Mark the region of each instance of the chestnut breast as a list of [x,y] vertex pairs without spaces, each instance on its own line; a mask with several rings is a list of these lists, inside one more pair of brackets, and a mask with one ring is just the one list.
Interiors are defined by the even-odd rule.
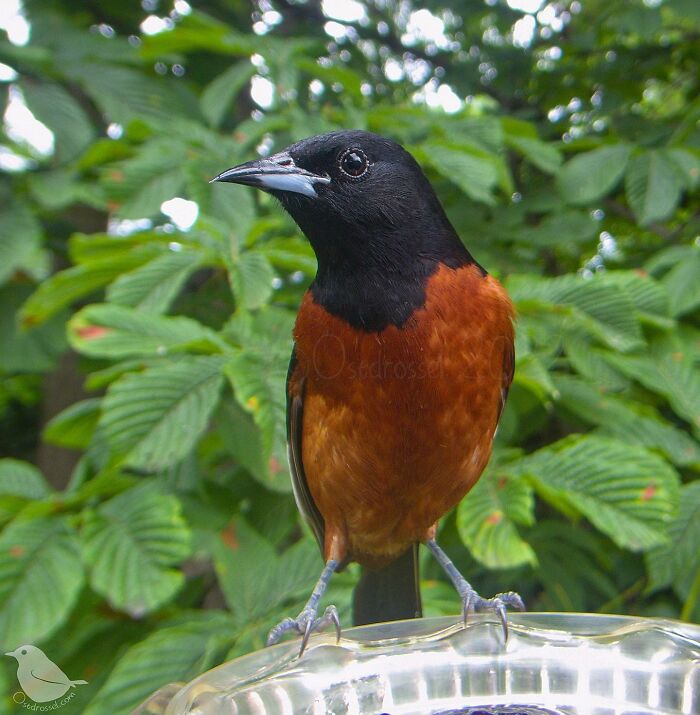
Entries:
[[503,397],[512,376],[513,346],[512,305],[499,283],[470,264],[453,270],[442,264],[428,280],[425,306],[416,310],[401,328],[391,325],[380,332],[358,331],[314,302],[307,292],[294,329],[299,376],[305,377],[302,452],[304,469],[311,494],[326,523],[326,529],[342,534],[352,559],[377,566],[402,552],[412,543],[424,539],[429,528],[467,493],[481,474],[489,458]]

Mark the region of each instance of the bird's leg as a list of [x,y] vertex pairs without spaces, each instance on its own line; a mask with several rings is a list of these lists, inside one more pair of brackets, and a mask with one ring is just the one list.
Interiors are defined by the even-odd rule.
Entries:
[[482,598],[464,578],[447,555],[436,542],[434,538],[429,538],[425,543],[447,574],[458,592],[462,600],[462,613],[465,626],[467,622],[468,616],[471,612],[492,611],[498,616],[503,628],[504,638],[507,639],[508,631],[506,613],[506,607],[510,606],[522,611],[526,609],[520,596],[514,592],[501,593],[489,599]]
[[333,624],[336,631],[337,640],[339,641],[341,633],[340,623],[336,607],[332,605],[328,606],[321,617],[317,617],[318,603],[326,590],[331,577],[338,567],[338,561],[334,559],[329,559],[326,564],[318,580],[308,601],[296,619],[287,618],[272,628],[268,635],[267,646],[277,643],[286,632],[293,630],[302,635],[302,640],[299,655],[303,654],[312,632],[320,630],[328,625]]

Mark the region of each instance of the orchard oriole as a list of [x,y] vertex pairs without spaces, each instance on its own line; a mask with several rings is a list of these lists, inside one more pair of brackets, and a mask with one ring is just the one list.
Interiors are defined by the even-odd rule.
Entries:
[[365,131],[339,131],[299,141],[280,153],[226,170],[213,180],[255,186],[275,196],[309,239],[318,260],[317,274],[301,304],[293,333],[295,343],[287,378],[287,429],[290,466],[296,503],[317,538],[326,564],[309,600],[297,618],[287,618],[271,630],[267,643],[277,642],[290,629],[302,635],[302,653],[312,631],[333,624],[340,635],[338,612],[330,605],[319,618],[318,604],[333,573],[353,559],[365,567],[353,599],[356,624],[421,616],[416,547],[422,541],[435,556],[460,594],[464,619],[471,611],[493,610],[499,617],[507,635],[506,606],[524,607],[519,595],[509,592],[487,599],[478,595],[435,541],[437,520],[457,504],[478,480],[490,457],[494,434],[514,372],[513,307],[503,287],[476,262],[452,227],[432,187],[415,159],[397,143]]

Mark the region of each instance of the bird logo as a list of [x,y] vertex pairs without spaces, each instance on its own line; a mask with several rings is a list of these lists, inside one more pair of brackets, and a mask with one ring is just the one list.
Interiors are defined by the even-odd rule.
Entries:
[[18,664],[17,677],[22,689],[34,702],[43,703],[55,700],[65,695],[69,690],[77,685],[84,685],[88,682],[84,680],[72,680],[37,647],[30,645],[23,645],[4,655],[16,658]]

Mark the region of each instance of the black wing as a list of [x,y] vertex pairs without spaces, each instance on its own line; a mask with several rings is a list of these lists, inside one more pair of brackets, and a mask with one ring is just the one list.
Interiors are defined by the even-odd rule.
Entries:
[[505,405],[510,387],[514,376],[515,366],[515,348],[513,340],[507,340],[506,347],[504,352],[501,385],[501,401],[498,413],[497,420],[499,420]]
[[286,387],[287,397],[287,434],[288,456],[294,494],[297,505],[303,517],[312,530],[322,552],[324,547],[325,523],[314,501],[308,486],[302,460],[303,406],[306,379],[298,373],[298,362],[296,356],[296,348],[293,348],[288,370]]

